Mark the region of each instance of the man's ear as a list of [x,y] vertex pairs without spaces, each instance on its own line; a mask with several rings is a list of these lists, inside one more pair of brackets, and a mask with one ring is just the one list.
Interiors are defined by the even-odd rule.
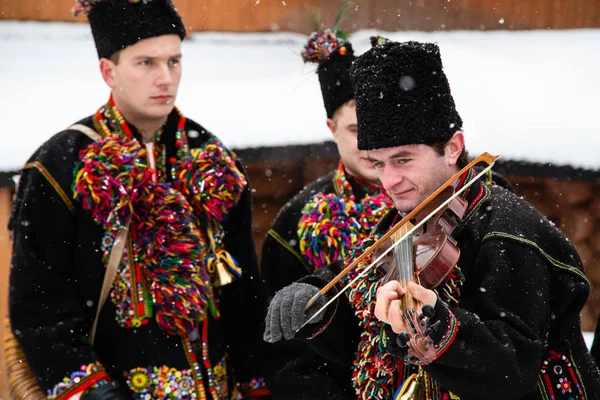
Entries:
[[115,80],[115,69],[116,65],[110,60],[106,58],[101,58],[99,66],[101,74],[103,79],[110,88],[114,89],[116,85]]
[[457,131],[451,138],[447,143],[444,149],[446,157],[447,157],[449,166],[455,166],[463,150],[464,146],[464,135],[461,131]]
[[337,130],[337,126],[335,122],[330,118],[328,118],[327,121],[327,126],[331,132],[333,137],[333,141],[336,142],[337,135],[336,134]]

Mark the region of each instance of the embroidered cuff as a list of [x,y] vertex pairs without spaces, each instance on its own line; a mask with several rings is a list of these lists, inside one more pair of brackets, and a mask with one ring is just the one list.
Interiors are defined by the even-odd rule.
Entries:
[[394,355],[403,359],[407,355],[408,347],[401,348],[398,344],[397,340],[398,336],[392,329],[391,325],[384,323],[382,326],[381,333],[382,339],[380,342],[381,350],[386,350],[390,353]]
[[459,324],[456,317],[443,302],[438,300],[435,306],[435,314],[430,323],[430,325],[437,321],[441,321],[439,327],[431,332],[430,337],[434,343],[436,351],[436,359],[440,357],[449,347],[453,342],[457,333]]
[[76,371],[70,374],[70,376],[63,378],[63,381],[57,384],[51,389],[47,390],[47,399],[52,400],[66,399],[72,396],[90,389],[102,386],[110,381],[110,378],[102,366],[98,361],[87,365],[82,365],[79,371]]
[[241,395],[240,399],[250,398],[254,398],[271,395],[266,385],[263,378],[254,378],[247,382],[237,384],[237,392]]

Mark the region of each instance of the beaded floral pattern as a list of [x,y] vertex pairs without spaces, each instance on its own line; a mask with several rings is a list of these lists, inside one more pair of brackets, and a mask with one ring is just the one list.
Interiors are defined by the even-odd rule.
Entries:
[[133,399],[170,399],[187,400],[196,398],[194,379],[191,370],[179,370],[165,366],[155,367],[137,368],[131,370],[125,374],[126,381],[133,394]]
[[227,373],[226,359],[224,358],[219,362],[213,366],[212,371],[213,380],[215,388],[215,392],[217,393],[217,398],[221,399],[226,399],[229,394],[229,389]]
[[85,390],[97,387],[107,383],[109,378],[101,364],[97,362],[86,365],[82,365],[80,369],[72,373],[67,377],[63,378],[63,381],[59,383],[47,391],[47,399],[53,400],[56,399],[63,399]]
[[579,374],[574,364],[565,355],[550,349],[542,365],[540,376],[544,384],[545,394],[547,398],[558,400],[582,400],[586,398],[579,378]]

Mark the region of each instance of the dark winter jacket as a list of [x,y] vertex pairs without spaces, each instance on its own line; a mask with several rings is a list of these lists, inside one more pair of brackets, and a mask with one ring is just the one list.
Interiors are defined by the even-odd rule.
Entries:
[[[326,399],[344,399],[352,397],[351,372],[347,365],[352,361],[351,355],[356,347],[354,339],[359,334],[356,319],[349,309],[347,313],[339,314],[347,316],[346,326],[348,334],[344,336],[348,341],[339,339],[337,345],[343,352],[334,356],[321,352],[314,352],[302,342],[294,341],[272,345],[265,345],[267,349],[265,356],[268,367],[265,378],[274,399],[309,399],[313,400]],[[290,284],[315,272],[315,268],[301,254],[298,241],[298,227],[302,214],[302,210],[308,201],[318,193],[328,194],[334,193],[339,196],[333,183],[335,171],[318,179],[306,187],[283,207],[266,238],[262,249],[261,272],[266,299],[271,299],[275,292]],[[364,197],[365,192],[352,178],[348,180],[357,199]],[[347,359],[340,362],[339,358],[349,354]]]
[[[116,322],[114,304],[109,298],[101,312],[94,346],[88,343],[88,336],[95,315],[105,270],[102,260],[101,243],[104,231],[73,198],[73,172],[81,151],[92,142],[82,132],[67,130],[57,134],[37,150],[22,173],[10,227],[15,240],[10,281],[10,313],[13,330],[42,389],[49,390],[86,364],[100,362],[112,380],[135,391],[135,398],[141,397],[142,389],[133,387],[143,383],[143,376],[136,382],[127,382],[123,375],[138,369],[161,371],[163,381],[175,382],[183,399],[198,395],[193,388],[207,387],[207,398],[226,399],[236,383],[248,381],[257,375],[254,353],[258,329],[261,322],[257,264],[251,228],[251,206],[250,189],[246,188],[239,203],[231,209],[225,225],[224,246],[238,262],[244,277],[215,291],[220,318],[209,318],[207,327],[208,357],[194,368],[189,361],[188,347],[180,336],[170,335],[160,330],[154,318],[140,328],[123,328]],[[175,155],[175,134],[178,117],[173,112],[169,117],[160,141],[165,144],[167,159]],[[191,148],[198,148],[213,135],[188,118],[185,128]],[[216,389],[214,398],[208,390],[208,363]],[[95,125],[90,117],[79,122],[93,129]],[[185,371],[187,378],[182,378],[177,371]],[[244,170],[238,160],[238,169]]]
[[[435,307],[436,312],[429,324],[440,321],[440,325],[431,335],[439,357],[431,364],[423,368],[432,380],[461,399],[600,399],[600,374],[582,338],[579,314],[587,299],[590,288],[577,252],[569,241],[558,229],[527,202],[501,187],[476,183],[469,191],[467,198],[470,204],[470,211],[454,234],[461,252],[458,264],[464,275],[458,306],[450,306],[439,300]],[[320,323],[330,325],[317,336],[306,341],[316,352],[325,351],[331,354],[337,340],[348,335],[346,308],[339,305],[334,318]],[[379,232],[386,232],[397,213],[394,209],[378,227]],[[401,364],[402,354],[393,337],[387,348],[382,350],[397,355]],[[448,398],[440,392],[427,398]],[[342,296],[339,303],[347,303],[347,297]],[[352,355],[349,349],[346,359]]]

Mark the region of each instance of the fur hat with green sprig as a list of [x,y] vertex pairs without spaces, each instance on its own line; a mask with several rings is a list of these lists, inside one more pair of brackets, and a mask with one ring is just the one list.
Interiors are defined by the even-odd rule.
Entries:
[[99,58],[108,58],[118,51],[136,43],[141,40],[153,37],[171,34],[177,35],[183,40],[186,35],[186,30],[180,17],[171,0],[75,0],[75,6],[72,11],[76,15],[83,13],[87,15],[91,28]]
[[354,93],[349,73],[352,63],[356,58],[351,44],[348,40],[349,35],[339,29],[339,25],[349,6],[349,0],[344,0],[337,13],[333,27],[320,32],[318,31],[319,19],[318,13],[314,14],[317,28],[311,35],[301,54],[304,61],[318,64],[317,72],[319,79],[323,99],[328,119],[331,118],[337,109],[350,100],[354,98]]

